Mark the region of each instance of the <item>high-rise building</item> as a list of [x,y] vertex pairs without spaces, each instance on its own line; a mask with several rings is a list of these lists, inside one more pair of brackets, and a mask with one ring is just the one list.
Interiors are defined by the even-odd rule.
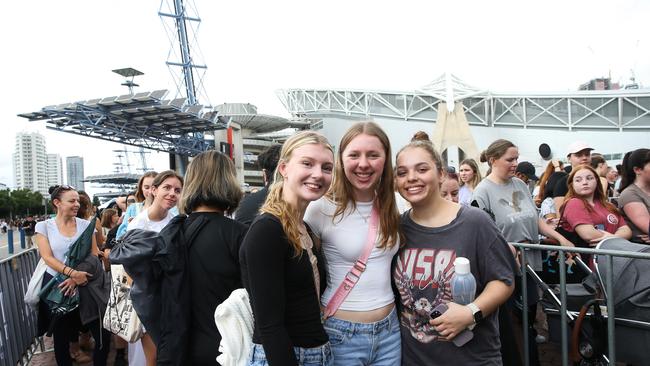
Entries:
[[67,184],[73,187],[78,190],[85,190],[83,179],[85,178],[84,173],[84,168],[83,157],[77,156],[71,156],[66,158]]
[[39,192],[47,197],[48,191],[47,173],[46,166],[47,162],[46,145],[44,137],[40,134],[36,132],[29,133],[27,132],[21,132],[16,135],[15,144],[15,151],[13,155],[14,179],[15,187],[19,189],[27,189]]
[[48,186],[60,185],[63,184],[63,172],[62,159],[59,154],[47,154],[47,182]]

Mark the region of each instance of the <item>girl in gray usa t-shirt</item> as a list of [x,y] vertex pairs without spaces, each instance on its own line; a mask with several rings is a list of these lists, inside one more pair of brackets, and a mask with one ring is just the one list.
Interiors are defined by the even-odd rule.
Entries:
[[[513,256],[505,240],[488,214],[474,207],[465,207],[443,199],[440,195],[441,159],[430,142],[418,140],[409,144],[397,154],[396,181],[399,192],[413,207],[401,216],[401,230],[405,240],[396,258],[393,269],[393,280],[400,297],[398,304],[402,337],[402,365],[502,365],[498,324],[498,306],[507,300],[513,289],[515,264]],[[460,348],[450,342],[450,332],[459,332],[471,326],[474,321],[471,317],[474,311],[469,307],[452,303],[451,280],[454,274],[454,260],[458,257],[469,258],[472,273],[477,283],[475,304],[484,316],[483,320],[476,323],[472,331],[475,337]],[[433,321],[430,314],[440,304],[448,305],[448,310]]]

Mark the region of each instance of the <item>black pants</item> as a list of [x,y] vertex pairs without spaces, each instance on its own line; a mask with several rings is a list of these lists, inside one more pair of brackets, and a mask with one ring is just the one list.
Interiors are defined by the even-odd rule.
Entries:
[[[82,327],[78,310],[74,310],[55,320],[52,329],[52,334],[54,345],[55,358],[58,366],[72,366],[73,364],[69,351],[70,342],[78,341],[79,332]],[[95,347],[93,355],[93,366],[106,366],[107,358],[110,348],[111,333],[102,328],[101,320],[98,319],[85,325],[91,332],[95,341]],[[43,330],[48,329],[52,321],[47,305],[42,300],[39,304],[39,329]],[[53,277],[46,272],[43,279],[43,286]],[[42,330],[39,334],[45,334]]]

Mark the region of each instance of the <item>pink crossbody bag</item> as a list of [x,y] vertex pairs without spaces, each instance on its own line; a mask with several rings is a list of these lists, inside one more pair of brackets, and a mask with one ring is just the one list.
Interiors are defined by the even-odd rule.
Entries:
[[346,275],[327,305],[324,312],[324,318],[327,318],[335,314],[340,306],[355,286],[363,272],[365,271],[367,262],[371,252],[375,245],[379,220],[379,216],[377,208],[373,205],[370,218],[368,232],[364,249],[360,256]]

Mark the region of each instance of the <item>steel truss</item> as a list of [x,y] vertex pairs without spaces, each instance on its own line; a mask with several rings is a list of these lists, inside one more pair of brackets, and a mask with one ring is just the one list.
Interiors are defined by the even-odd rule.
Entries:
[[[568,130],[650,130],[650,90],[630,90],[584,91],[568,93],[528,94],[516,94],[494,93],[488,91],[472,90],[463,86],[462,90],[454,89],[455,96],[450,100],[462,102],[467,119],[471,125],[495,127],[504,126],[527,128],[554,128]],[[449,100],[444,92],[424,89],[413,92],[395,92],[351,90],[303,89],[290,89],[278,91],[278,96],[288,111],[295,117],[332,113],[350,116],[375,116],[410,121],[436,122],[439,103]]]
[[203,105],[189,105],[185,98],[170,100],[164,100],[167,90],[158,91],[111,97],[45,107],[37,112],[18,114],[30,121],[46,121],[47,128],[59,131],[165,152],[173,152],[180,155],[192,156],[214,147],[214,141],[194,137],[188,134],[226,128],[226,123],[213,111],[205,111]]

